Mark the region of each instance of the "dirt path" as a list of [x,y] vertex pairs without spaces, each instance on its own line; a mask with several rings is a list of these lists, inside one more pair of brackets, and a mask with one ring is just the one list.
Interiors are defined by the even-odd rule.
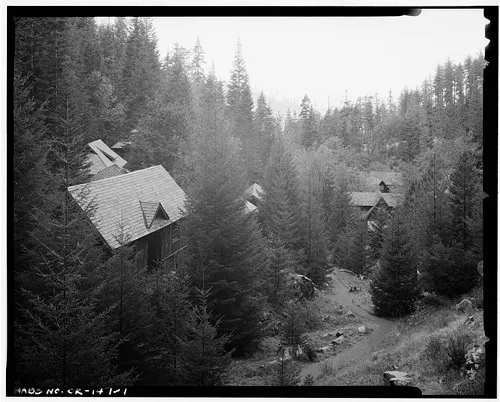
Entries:
[[325,294],[325,297],[343,305],[350,309],[351,311],[364,319],[368,319],[378,325],[378,328],[368,335],[364,340],[336,355],[317,363],[306,366],[301,372],[302,379],[309,374],[317,378],[321,373],[321,366],[327,362],[335,370],[344,369],[348,370],[349,361],[354,360],[359,360],[368,357],[373,347],[377,345],[393,328],[394,324],[392,321],[371,315],[364,309],[353,303],[352,298],[348,291],[333,273],[328,276],[332,279],[331,284],[330,292]]

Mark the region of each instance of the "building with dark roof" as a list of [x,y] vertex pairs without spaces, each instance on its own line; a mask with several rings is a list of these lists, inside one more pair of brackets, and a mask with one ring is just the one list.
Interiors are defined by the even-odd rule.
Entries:
[[178,252],[183,249],[179,233],[179,221],[183,218],[185,210],[186,195],[166,170],[160,165],[145,169],[69,187],[68,191],[81,208],[87,215],[104,240],[111,249],[116,249],[126,244],[133,244],[135,248],[137,264],[139,268],[155,266],[162,259],[173,257],[178,257]]

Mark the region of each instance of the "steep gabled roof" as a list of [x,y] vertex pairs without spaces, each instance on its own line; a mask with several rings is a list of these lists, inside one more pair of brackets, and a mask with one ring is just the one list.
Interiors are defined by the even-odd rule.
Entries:
[[254,197],[259,200],[263,199],[262,198],[263,191],[262,187],[258,184],[254,183],[246,189],[244,194],[246,199],[248,199],[252,197]]
[[165,211],[160,202],[153,202],[139,201],[143,214],[146,226],[148,229],[151,228],[154,222],[156,223],[163,220],[165,221],[169,220],[169,216]]
[[402,194],[392,193],[381,193],[381,196],[387,204],[390,207],[394,208],[402,204],[404,197]]
[[91,151],[87,156],[87,160],[90,166],[90,174],[94,175],[106,168],[110,167],[114,164],[121,168],[127,163],[126,161],[112,150],[100,139],[87,144]]
[[250,202],[245,200],[245,208],[244,213],[250,213],[256,210],[258,208],[255,205]]
[[186,196],[184,192],[165,169],[161,165],[109,178],[71,187],[68,189],[71,195],[84,211],[93,210],[89,217],[94,225],[111,248],[115,249],[122,245],[119,240],[120,236],[126,238],[128,243],[154,232],[182,218]]
[[351,200],[351,204],[355,206],[362,207],[372,207],[377,204],[380,198],[380,194],[375,192],[351,192],[349,193]]

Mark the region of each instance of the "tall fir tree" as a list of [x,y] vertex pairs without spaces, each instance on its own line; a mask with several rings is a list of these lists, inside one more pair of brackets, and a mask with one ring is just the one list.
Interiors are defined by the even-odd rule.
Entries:
[[242,52],[242,45],[240,39],[238,39],[237,48],[227,89],[227,101],[228,107],[227,112],[232,131],[236,137],[241,141],[242,153],[246,166],[246,175],[251,182],[258,180],[258,172],[259,168],[255,156],[255,135],[253,123],[253,102],[248,75]]
[[231,355],[232,351],[228,352],[225,349],[230,339],[229,335],[218,336],[218,327],[221,322],[220,318],[212,324],[213,316],[209,308],[210,290],[203,289],[198,289],[199,302],[196,304],[188,315],[186,324],[188,329],[187,340],[181,341],[181,370],[184,385],[205,386],[217,386],[224,385],[223,380],[223,376],[227,371],[231,362]]
[[476,194],[480,189],[478,187],[478,178],[474,159],[470,151],[466,151],[461,155],[457,165],[450,177],[451,211],[452,209],[452,231],[456,240],[461,246],[465,252],[469,250],[473,247],[474,241],[471,232],[470,224],[474,211],[477,207],[476,203],[477,199]]
[[[41,386],[95,386],[103,384],[127,385],[132,382],[131,372],[118,373],[116,366],[117,351],[116,337],[107,327],[107,311],[97,312],[97,298],[103,287],[94,288],[86,286],[84,278],[98,265],[100,256],[96,248],[95,234],[77,206],[71,200],[67,187],[81,180],[84,174],[79,133],[70,117],[74,111],[67,106],[66,117],[61,119],[59,136],[52,146],[51,182],[45,193],[47,204],[33,213],[38,224],[30,233],[34,245],[30,267],[37,285],[23,291],[19,303],[19,314],[16,321],[16,339],[17,371],[19,383],[37,384]],[[85,197],[85,190],[77,196]]]
[[263,282],[264,274],[267,270],[267,262],[263,254],[264,246],[260,230],[255,216],[246,212],[243,196],[245,185],[243,167],[238,150],[238,143],[229,133],[223,113],[224,109],[223,95],[220,91],[220,86],[213,77],[209,77],[202,102],[203,115],[198,125],[204,128],[197,137],[193,138],[192,150],[186,164],[189,171],[186,188],[189,198],[187,205],[186,228],[186,237],[189,244],[187,266],[194,285],[201,288],[202,273],[205,269],[205,284],[212,289],[211,305],[216,315],[223,317],[218,330],[224,334],[232,333],[231,347],[236,347],[239,353],[254,348],[261,335],[259,326],[262,297],[259,290]]
[[416,263],[417,262],[414,249],[409,234],[402,221],[401,211],[397,210],[393,218],[385,239],[380,260],[380,268],[375,273],[370,286],[370,291],[374,307],[375,314],[382,316],[401,316],[412,312],[419,292]]

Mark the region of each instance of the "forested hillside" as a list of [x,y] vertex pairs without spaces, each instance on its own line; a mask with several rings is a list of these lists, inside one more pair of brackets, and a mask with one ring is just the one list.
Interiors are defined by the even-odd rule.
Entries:
[[[452,297],[468,292],[477,282],[477,265],[483,258],[482,172],[483,166],[483,54],[472,55],[462,62],[440,64],[418,88],[407,89],[401,93],[350,99],[322,115],[314,109],[306,93],[300,101],[300,109],[279,120],[263,94],[253,94],[245,64],[245,44],[235,40],[234,59],[228,82],[223,82],[205,61],[202,37],[189,50],[174,43],[166,58],[160,59],[154,29],[149,18],[115,18],[112,23],[99,25],[91,17],[15,18],[13,97],[13,240],[14,312],[14,360],[9,362],[15,385],[65,386],[130,385],[223,385],[232,359],[252,356],[268,333],[266,320],[270,313],[285,317],[279,330],[283,345],[303,343],[303,339],[286,335],[297,321],[308,321],[307,297],[298,296],[297,278],[307,277],[321,290],[333,265],[370,277],[375,314],[392,318],[412,313],[422,292]],[[119,141],[130,142],[129,171],[162,165],[189,196],[180,234],[188,246],[183,264],[175,268],[165,262],[154,269],[136,270],[133,245],[110,250],[68,193],[68,186],[89,182],[89,170],[85,160],[86,144],[100,138],[109,146]],[[376,213],[370,225],[352,202],[350,192],[372,191],[366,181],[370,171],[401,173],[401,203],[392,211]],[[263,188],[257,213],[245,213],[244,191],[255,182]]]

